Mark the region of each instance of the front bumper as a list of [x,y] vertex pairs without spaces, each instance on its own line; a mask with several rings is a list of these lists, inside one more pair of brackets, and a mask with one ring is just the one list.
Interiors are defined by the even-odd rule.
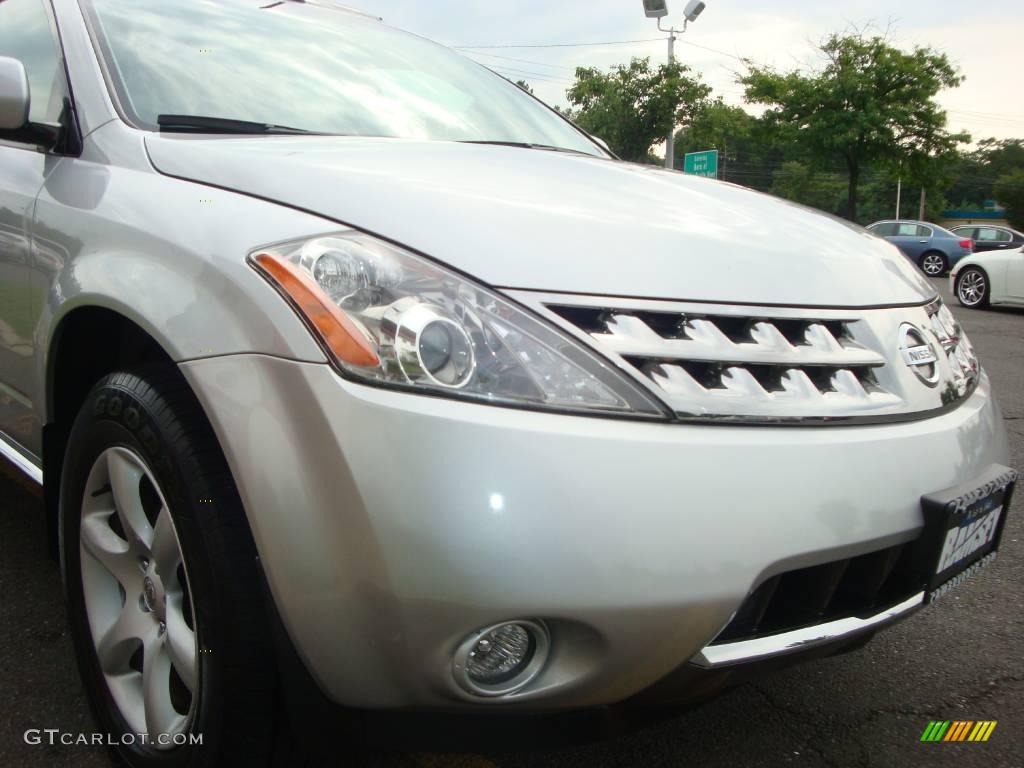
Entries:
[[[359,708],[575,708],[611,704],[634,696],[701,655],[755,585],[778,573],[871,552],[916,538],[923,524],[920,496],[966,481],[1009,456],[1006,435],[986,377],[962,407],[936,418],[904,424],[826,428],[690,426],[532,413],[387,391],[349,383],[324,366],[251,355],[194,361],[181,366],[215,427],[241,492],[276,605],[296,651],[324,692],[336,703]],[[543,619],[552,632],[551,656],[542,674],[522,692],[496,699],[478,699],[454,683],[451,655],[469,633],[500,620]]]

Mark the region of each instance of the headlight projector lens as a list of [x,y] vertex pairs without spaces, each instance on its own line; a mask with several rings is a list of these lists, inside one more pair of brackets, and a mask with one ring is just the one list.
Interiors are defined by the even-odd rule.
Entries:
[[463,327],[445,316],[441,311],[413,299],[398,302],[387,311],[382,323],[382,329],[392,337],[398,363],[406,377],[413,383],[425,381],[447,388],[458,389],[469,383],[476,368],[472,342]]
[[517,621],[498,624],[475,633],[463,641],[454,658],[454,670],[457,681],[471,693],[486,696],[507,695],[523,688],[539,674],[547,658],[549,646],[548,632],[542,623],[530,621]]

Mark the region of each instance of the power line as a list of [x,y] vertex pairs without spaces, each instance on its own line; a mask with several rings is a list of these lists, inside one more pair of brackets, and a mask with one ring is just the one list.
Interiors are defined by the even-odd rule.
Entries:
[[571,83],[572,81],[566,79],[554,77],[547,74],[532,72],[513,68],[497,67],[494,69],[502,74],[518,78],[524,77],[528,77],[545,82],[562,83]]
[[724,56],[741,62],[745,62],[748,60],[738,55],[733,54],[686,40],[682,38],[677,38],[677,43],[680,43]]
[[510,57],[487,53],[479,52],[470,52],[470,55],[483,56],[491,58],[514,62],[541,66],[574,71],[576,67],[570,67],[562,65],[557,65],[536,61]]
[[[570,71],[575,71],[576,67],[552,64],[545,62],[505,56],[489,53],[463,46],[458,49],[466,51],[469,55],[482,56],[507,61]],[[713,48],[688,41],[680,38],[677,42],[707,51],[742,62],[747,61],[743,57]]]
[[457,50],[508,49],[529,49],[552,48],[597,47],[611,45],[627,45],[650,42],[665,41],[664,37],[642,39],[598,42],[564,43],[534,44],[509,44],[493,45],[451,46]]
[[997,122],[1024,123],[1024,118],[1020,117],[995,117],[997,116],[986,117],[970,113],[957,110],[950,109],[946,110],[947,114],[959,115],[966,119],[984,122]]
[[1024,114],[995,113],[970,110],[950,110],[965,114],[970,114],[978,116],[989,116],[1001,119],[1005,118],[1012,119],[1018,119],[1024,121]]

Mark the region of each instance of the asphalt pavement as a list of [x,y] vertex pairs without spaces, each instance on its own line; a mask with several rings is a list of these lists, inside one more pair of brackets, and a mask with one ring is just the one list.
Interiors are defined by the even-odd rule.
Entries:
[[[803,665],[736,689],[711,702],[625,736],[563,750],[495,755],[378,754],[368,758],[374,768],[417,766],[452,768],[551,766],[729,766],[955,766],[959,768],[1024,766],[1024,493],[1017,494],[999,559],[993,566],[936,605],[883,633],[859,652]],[[106,768],[111,764],[103,751],[93,747],[25,745],[26,729],[58,728],[66,732],[91,732],[93,728],[75,667],[65,623],[58,568],[44,554],[39,526],[39,501],[0,474],[0,767],[68,766]],[[1024,309],[971,310],[955,309],[994,384],[1010,430],[1013,466],[1024,473]],[[921,734],[931,720],[994,720],[999,722],[987,744],[920,743]],[[944,281],[935,281],[952,305]]]

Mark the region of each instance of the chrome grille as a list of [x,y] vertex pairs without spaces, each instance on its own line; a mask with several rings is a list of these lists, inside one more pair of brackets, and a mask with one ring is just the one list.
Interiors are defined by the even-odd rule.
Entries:
[[[665,401],[680,418],[779,422],[889,419],[924,415],[950,406],[970,393],[980,373],[968,341],[946,307],[938,300],[924,306],[884,309],[832,310],[724,305],[542,294],[518,291],[512,294],[599,350]],[[938,383],[924,381],[902,357],[900,330],[909,324],[917,329],[938,362]]]

